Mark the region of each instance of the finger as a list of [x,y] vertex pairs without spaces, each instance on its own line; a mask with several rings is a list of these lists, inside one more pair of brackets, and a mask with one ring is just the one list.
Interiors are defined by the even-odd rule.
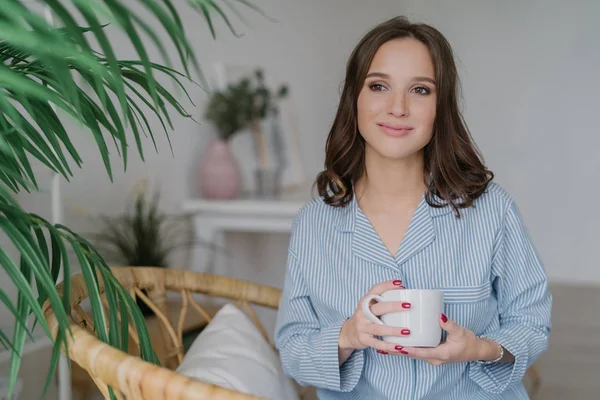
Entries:
[[403,289],[402,282],[401,280],[391,280],[383,282],[377,284],[373,286],[367,294],[368,295],[377,294],[375,295],[380,295],[389,290],[396,289]]
[[406,355],[412,358],[414,358],[427,361],[431,363],[437,361],[443,362],[447,360],[447,352],[444,346],[442,345],[432,348],[410,347],[405,347],[404,350],[407,354]]
[[392,343],[383,341],[375,338],[371,336],[364,339],[363,344],[367,346],[375,349],[379,352],[383,352],[387,354],[396,355],[405,354],[402,346]]
[[384,302],[377,302],[371,306],[371,310],[375,316],[379,316],[387,313],[396,312],[408,311],[411,307],[411,303],[407,302],[393,301],[386,301]]
[[372,336],[390,336],[405,337],[410,335],[410,330],[406,328],[402,328],[389,326],[370,323],[364,326],[363,329],[364,332]]
[[448,319],[443,313],[441,316],[440,322],[440,326],[451,335],[458,334],[462,332],[464,328],[463,328],[457,324],[452,320]]

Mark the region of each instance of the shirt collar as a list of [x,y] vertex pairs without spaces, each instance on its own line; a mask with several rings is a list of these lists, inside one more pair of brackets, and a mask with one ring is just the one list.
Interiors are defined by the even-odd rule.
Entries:
[[[336,223],[337,229],[341,232],[354,232],[358,210],[358,206],[355,194],[346,206],[338,208],[337,212]],[[434,204],[440,204],[444,207],[434,207],[427,203],[426,206],[429,214],[432,219],[453,212],[453,208],[442,199],[436,195],[432,195]]]

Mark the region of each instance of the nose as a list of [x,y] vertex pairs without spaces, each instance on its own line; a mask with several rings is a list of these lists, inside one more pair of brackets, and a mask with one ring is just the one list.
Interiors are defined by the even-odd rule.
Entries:
[[409,107],[408,106],[408,100],[405,92],[397,92],[392,94],[390,100],[389,110],[389,114],[395,117],[399,117],[408,116]]

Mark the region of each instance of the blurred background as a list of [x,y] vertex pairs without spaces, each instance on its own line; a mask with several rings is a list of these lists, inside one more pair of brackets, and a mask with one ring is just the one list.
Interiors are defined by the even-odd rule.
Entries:
[[[58,183],[48,174],[45,193],[17,197],[24,208],[50,218],[54,210],[68,227],[113,246],[110,229],[125,221],[124,212],[141,219],[148,215],[134,207],[137,199],[152,212],[152,205],[182,235],[177,237],[155,226],[172,247],[155,256],[167,267],[217,272],[281,287],[285,270],[290,222],[298,208],[311,198],[311,185],[323,166],[325,141],[336,110],[344,76],[345,63],[357,41],[374,25],[398,14],[433,25],[443,33],[454,48],[461,78],[464,116],[474,138],[499,183],[515,198],[548,272],[555,298],[550,349],[540,360],[542,387],[538,399],[597,399],[600,388],[600,268],[597,248],[600,219],[595,202],[600,196],[600,132],[597,121],[600,87],[600,2],[595,0],[455,1],[381,0],[369,2],[354,0],[252,0],[268,17],[242,9],[245,22],[233,17],[234,26],[242,37],[233,37],[222,23],[216,23],[217,39],[213,40],[207,27],[196,13],[182,12],[184,28],[194,42],[205,78],[205,89],[190,83],[186,87],[195,107],[173,88],[173,92],[197,122],[174,115],[171,136],[172,153],[164,135],[157,134],[157,154],[148,139],[144,144],[146,162],[132,153],[127,172],[115,167],[114,183],[108,179],[97,146],[86,132],[72,138],[85,163],[72,181]],[[232,110],[244,110],[243,98],[268,96],[275,99],[276,108],[256,111],[258,123],[245,127]],[[110,37],[122,57],[133,51],[126,44],[120,47],[118,33]],[[38,374],[35,363],[25,364],[25,374]],[[152,130],[162,129],[158,120],[148,117]],[[135,240],[133,232],[129,237],[112,238],[122,243]],[[151,203],[156,192],[160,195],[158,203]],[[145,243],[147,250],[161,244]],[[25,400],[36,393],[24,393]]]

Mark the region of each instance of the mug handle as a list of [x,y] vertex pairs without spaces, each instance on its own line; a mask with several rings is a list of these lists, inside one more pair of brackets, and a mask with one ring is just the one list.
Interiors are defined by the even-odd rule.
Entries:
[[366,297],[365,298],[362,303],[362,310],[366,317],[371,321],[377,324],[384,325],[384,323],[377,317],[373,314],[370,308],[370,304],[372,300],[375,300],[379,302],[385,301],[382,296],[373,294]]

